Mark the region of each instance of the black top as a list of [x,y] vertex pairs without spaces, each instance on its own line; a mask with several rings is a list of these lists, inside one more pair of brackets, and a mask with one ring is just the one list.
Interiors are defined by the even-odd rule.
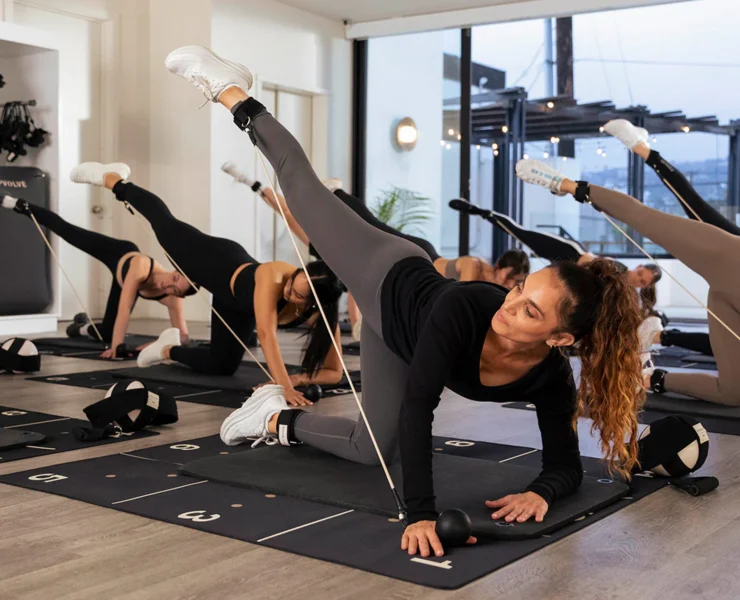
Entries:
[[[127,275],[130,268],[130,264],[134,256],[131,256],[123,263],[121,273],[122,281],[125,281]],[[143,299],[158,301],[167,297],[168,294],[164,294],[154,297],[148,297],[143,295],[137,291],[137,296]],[[150,267],[149,272],[145,280],[146,281],[152,273],[154,265],[154,259],[149,256],[150,262]]]
[[571,424],[576,407],[576,390],[569,362],[556,350],[519,380],[503,386],[489,387],[481,384],[479,368],[481,352],[494,315],[503,304],[507,290],[497,285],[483,282],[457,282],[441,277],[427,259],[413,257],[401,261],[391,269],[383,284],[381,298],[383,338],[390,349],[410,365],[406,396],[401,411],[399,429],[404,495],[411,523],[436,517],[432,467],[432,420],[444,386],[471,400],[493,402],[527,401],[535,405],[543,445],[541,473],[527,489],[538,494],[550,504],[558,498],[576,491],[583,478],[577,435]]

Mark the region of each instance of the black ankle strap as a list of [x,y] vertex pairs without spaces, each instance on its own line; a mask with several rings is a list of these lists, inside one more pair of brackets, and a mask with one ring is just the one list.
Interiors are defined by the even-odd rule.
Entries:
[[577,181],[576,184],[577,184],[576,189],[575,198],[578,202],[585,203],[590,203],[590,197],[589,199],[590,191],[588,182],[582,181]]
[[30,216],[32,213],[29,202],[23,199],[17,199],[16,203],[13,209],[16,213],[27,215],[25,216]]
[[292,446],[299,445],[302,443],[296,439],[294,431],[295,422],[298,417],[306,411],[295,409],[291,410],[283,410],[278,414],[277,425],[277,434],[280,445],[287,446]]
[[664,394],[666,391],[665,384],[664,380],[667,372],[661,369],[656,369],[651,376],[650,384],[652,392],[658,394]]
[[234,119],[234,123],[243,131],[247,131],[253,144],[257,146],[252,128],[250,127],[252,120],[261,114],[267,112],[266,107],[251,97],[246,100],[238,103],[231,109]]

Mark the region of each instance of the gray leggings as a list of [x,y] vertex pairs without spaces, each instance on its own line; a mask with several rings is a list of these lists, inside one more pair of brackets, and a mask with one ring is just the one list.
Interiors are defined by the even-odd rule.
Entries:
[[[609,215],[626,223],[663,248],[704,278],[709,284],[708,307],[734,331],[740,333],[740,282],[734,275],[738,267],[740,252],[740,237],[728,233],[712,225],[664,213],[648,207],[633,198],[615,191],[590,185],[590,198],[593,203]],[[740,355],[740,341],[722,325],[709,316],[709,333],[711,346],[718,365],[718,376],[708,374],[668,373],[665,378],[666,390],[721,404],[740,406],[740,371],[737,367],[736,352]]]
[[[362,404],[384,460],[392,459],[397,447],[399,414],[406,389],[408,365],[386,346],[382,338],[380,295],[382,284],[389,270],[402,259],[409,257],[430,258],[416,244],[373,227],[320,183],[298,141],[269,113],[263,113],[253,119],[251,126],[257,146],[275,169],[288,206],[322,257],[352,293],[363,315],[361,363],[363,393]],[[363,421],[303,412],[295,421],[295,432],[297,439],[309,445],[343,458],[369,465],[379,464],[378,457]]]

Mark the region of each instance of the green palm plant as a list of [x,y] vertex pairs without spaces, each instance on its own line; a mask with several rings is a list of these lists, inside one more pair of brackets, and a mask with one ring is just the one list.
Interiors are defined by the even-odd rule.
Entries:
[[401,232],[423,234],[423,225],[432,218],[433,213],[429,205],[429,198],[407,189],[394,186],[389,190],[384,190],[376,199],[376,204],[370,208],[379,220]]

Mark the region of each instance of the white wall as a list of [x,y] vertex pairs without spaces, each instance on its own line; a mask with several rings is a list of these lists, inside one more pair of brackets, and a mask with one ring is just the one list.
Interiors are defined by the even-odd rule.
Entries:
[[[314,137],[328,138],[327,157],[313,156],[319,177],[339,177],[349,184],[351,176],[351,120],[352,44],[344,39],[344,30],[341,23],[319,17],[267,0],[213,0],[211,31],[214,51],[228,58],[245,64],[260,81],[305,91],[327,91],[329,98],[329,117],[327,126],[313,133]],[[264,183],[266,178],[261,165],[256,160],[253,147],[246,134],[236,129],[231,115],[223,107],[215,106],[212,110],[211,148],[211,230],[213,234],[231,238],[239,242],[251,253],[257,252],[259,214],[270,210],[243,185],[237,184],[219,170],[221,165],[230,159],[248,174]]]
[[[443,57],[444,35],[441,31],[410,36],[374,39],[369,42],[368,75],[368,117],[366,129],[367,143],[366,201],[371,207],[380,192],[395,186],[409,189],[430,198],[437,215],[425,228],[424,236],[437,248],[441,242],[440,207],[449,199],[442,196],[442,150],[441,146],[443,99]],[[397,123],[405,116],[414,119],[418,129],[418,142],[414,150],[400,153],[392,143]]]

